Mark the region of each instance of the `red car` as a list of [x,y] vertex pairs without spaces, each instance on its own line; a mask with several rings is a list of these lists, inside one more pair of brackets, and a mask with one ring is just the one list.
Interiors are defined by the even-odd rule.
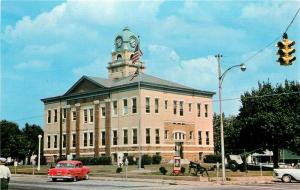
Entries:
[[57,163],[56,167],[48,170],[48,177],[52,179],[52,181],[56,181],[58,179],[66,179],[76,181],[80,179],[88,179],[89,176],[88,175],[90,172],[90,168],[83,166],[82,162],[81,161],[69,160],[65,160]]

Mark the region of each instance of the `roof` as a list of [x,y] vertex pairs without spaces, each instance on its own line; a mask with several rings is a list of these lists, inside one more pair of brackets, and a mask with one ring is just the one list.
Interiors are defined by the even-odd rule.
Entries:
[[162,85],[172,87],[189,89],[193,89],[193,88],[173,82],[167,80],[161,79],[157,77],[142,73],[140,77],[137,76],[133,77],[133,75],[126,77],[118,79],[112,80],[96,77],[86,76],[86,77],[99,84],[105,87],[110,88],[123,85],[139,82],[139,81],[148,83]]
[[[113,92],[111,91],[123,89],[128,91],[129,87],[137,88],[140,80],[141,88],[153,89],[166,91],[170,91],[176,93],[182,93],[192,95],[199,95],[204,96],[211,97],[215,94],[214,92],[198,90],[184,85],[173,82],[153,76],[147,74],[141,73],[140,76],[136,76],[132,75],[125,77],[117,79],[107,79],[99,77],[86,76],[82,76],[66,93],[61,96],[54,97],[42,99],[43,102],[49,102],[63,99],[75,95],[71,93],[84,79],[89,81],[99,88],[98,93],[108,93],[108,91]],[[78,94],[77,97],[78,98],[83,94]]]

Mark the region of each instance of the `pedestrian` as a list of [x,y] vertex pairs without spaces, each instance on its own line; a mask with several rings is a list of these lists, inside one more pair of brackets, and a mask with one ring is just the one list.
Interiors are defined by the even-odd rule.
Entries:
[[11,177],[11,173],[8,167],[6,166],[5,165],[6,159],[4,158],[0,158],[0,176],[1,186],[1,190],[6,190],[8,189],[8,185]]

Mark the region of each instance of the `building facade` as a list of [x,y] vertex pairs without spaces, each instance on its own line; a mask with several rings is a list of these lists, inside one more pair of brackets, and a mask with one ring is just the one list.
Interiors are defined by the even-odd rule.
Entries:
[[132,62],[132,57],[139,43],[139,37],[126,27],[115,37],[115,49],[112,53],[112,60],[108,65],[108,79],[98,77],[82,76],[64,95],[42,99],[44,106],[44,154],[49,160],[53,160],[60,154],[76,157],[110,155],[115,159],[121,156],[131,155],[137,157],[141,154],[160,154],[165,162],[177,155],[190,160],[199,161],[207,154],[213,154],[213,139],[212,100],[213,92],[197,90],[186,86],[145,74],[145,65],[142,61]]

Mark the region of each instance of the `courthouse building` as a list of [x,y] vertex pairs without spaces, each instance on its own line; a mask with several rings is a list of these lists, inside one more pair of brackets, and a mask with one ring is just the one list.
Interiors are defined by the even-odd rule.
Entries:
[[[64,95],[42,99],[44,106],[44,154],[50,161],[59,156],[61,144],[62,155],[71,155],[75,157],[110,155],[115,159],[120,156],[129,155],[138,157],[140,153],[149,155],[160,154],[165,162],[172,159],[174,155],[179,155],[185,159],[199,161],[207,154],[213,154],[213,140],[212,101],[213,92],[199,90],[153,76],[145,74],[146,64],[140,60],[133,63],[132,57],[138,48],[139,42],[139,37],[127,28],[125,28],[115,36],[115,47],[112,53],[112,60],[107,64],[108,78],[82,76]],[[139,75],[135,74],[139,66]]]

